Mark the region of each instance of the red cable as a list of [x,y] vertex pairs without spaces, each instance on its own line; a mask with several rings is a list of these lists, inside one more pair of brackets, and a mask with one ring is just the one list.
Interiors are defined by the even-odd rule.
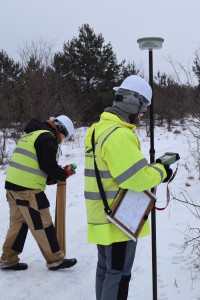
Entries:
[[158,207],[155,206],[155,209],[160,211],[166,209],[166,208],[168,205],[170,201],[170,197],[169,184],[175,177],[177,173],[178,169],[178,163],[175,171],[172,176],[167,183],[167,187],[166,191],[167,201],[166,206],[162,208]]

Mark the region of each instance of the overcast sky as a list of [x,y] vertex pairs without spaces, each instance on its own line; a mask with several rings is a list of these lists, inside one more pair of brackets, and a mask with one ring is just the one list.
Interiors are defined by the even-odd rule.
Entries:
[[137,42],[137,38],[148,37],[160,37],[164,38],[163,48],[153,52],[154,74],[159,70],[168,74],[172,74],[173,70],[170,63],[165,61],[170,55],[176,63],[176,61],[182,63],[186,69],[192,64],[195,51],[200,48],[200,0],[104,0],[14,0],[0,0],[0,48],[6,51],[9,56],[16,60],[19,59],[17,52],[26,42],[33,41],[37,41],[41,38],[46,39],[50,42],[56,42],[55,51],[61,51],[64,42],[71,40],[74,36],[78,36],[78,28],[87,22],[96,34],[102,33],[106,44],[110,42],[119,62],[123,59],[130,62],[134,61],[143,70],[148,78],[148,51],[143,51],[139,49]]

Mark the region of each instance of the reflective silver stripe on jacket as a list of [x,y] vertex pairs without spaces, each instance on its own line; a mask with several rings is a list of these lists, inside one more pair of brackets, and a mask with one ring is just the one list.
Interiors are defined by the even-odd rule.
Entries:
[[[85,191],[84,194],[86,199],[95,200],[101,200],[101,196],[99,192],[89,192]],[[114,199],[117,193],[117,191],[106,191],[105,194],[106,194],[106,198],[109,199]]]
[[108,138],[113,132],[119,128],[121,127],[115,127],[104,139],[102,142],[101,147],[101,151],[103,147],[103,145]]
[[[101,179],[102,178],[112,178],[112,177],[109,170],[105,170],[107,171],[99,171]],[[86,175],[84,176],[91,177],[96,177],[95,172],[95,170],[91,169],[85,169],[84,174]]]
[[148,163],[146,159],[144,158],[142,159],[136,163],[131,167],[123,173],[121,174],[117,177],[115,179],[118,185],[119,185],[134,175],[144,167],[148,165]]
[[22,154],[31,158],[35,160],[37,160],[37,158],[36,154],[33,153],[27,150],[20,148],[16,148],[14,151],[14,153],[17,153]]
[[14,162],[11,161],[10,164],[10,166],[23,171],[37,175],[41,176],[42,177],[47,178],[47,174],[41,170],[37,170],[33,168],[22,165],[18,163]]
[[160,173],[161,179],[161,183],[163,180],[163,171],[155,166],[151,165],[148,166],[153,168]]

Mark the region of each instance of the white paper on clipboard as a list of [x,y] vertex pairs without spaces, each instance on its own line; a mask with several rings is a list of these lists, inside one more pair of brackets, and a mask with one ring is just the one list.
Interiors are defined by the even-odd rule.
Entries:
[[150,204],[151,201],[152,203],[152,198],[155,199],[155,195],[148,191],[144,192],[138,192],[130,190],[128,190],[125,196],[118,207],[115,210],[112,215],[113,216],[107,216],[107,219],[110,221],[125,233],[131,238],[135,240],[136,235],[135,235],[138,230],[138,228],[141,224],[141,220],[144,219],[144,216]]
[[115,219],[116,218],[130,230],[130,231],[135,232],[138,227],[141,220],[151,200],[145,193],[141,192],[137,192],[129,190],[126,195],[126,196],[120,206],[115,215]]

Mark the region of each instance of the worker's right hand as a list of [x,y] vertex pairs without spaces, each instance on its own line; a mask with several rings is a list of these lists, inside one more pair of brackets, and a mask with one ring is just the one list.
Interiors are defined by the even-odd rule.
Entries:
[[54,180],[46,182],[47,185],[52,185],[57,184],[57,180],[52,181]]
[[55,180],[51,178],[48,176],[47,179],[46,184],[49,185],[53,185],[57,183],[57,180]]
[[166,171],[167,175],[167,176],[163,181],[163,183],[168,182],[172,176],[173,172],[169,165],[167,164],[168,165],[163,165]]

